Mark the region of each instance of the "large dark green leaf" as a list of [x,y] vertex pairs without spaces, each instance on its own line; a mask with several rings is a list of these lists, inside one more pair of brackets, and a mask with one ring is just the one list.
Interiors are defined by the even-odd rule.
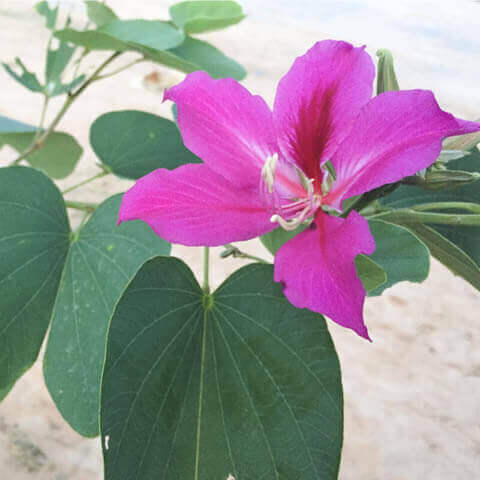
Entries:
[[[417,187],[404,186],[399,188],[391,195],[387,197],[382,201],[385,205],[396,208],[403,208],[425,203],[442,202],[471,202],[480,203],[480,181],[465,186],[452,189],[437,191],[427,191]],[[478,267],[480,263],[480,227],[445,226],[435,225],[430,227],[461,249]],[[476,149],[470,155],[461,159],[449,162],[448,167],[454,170],[460,170],[474,172],[480,171],[480,153]],[[464,270],[460,271],[451,261],[458,261],[446,255],[437,255],[438,250],[432,247],[432,254],[454,272],[460,275],[475,286],[478,285],[478,275],[480,275],[480,268],[473,277]]]
[[385,283],[369,293],[374,296],[382,294],[384,290],[401,281],[407,281],[421,283],[428,277],[430,262],[430,256],[429,251],[425,244],[406,228],[383,221],[379,220],[370,220],[369,225],[372,233],[375,239],[376,248],[374,253],[369,257],[375,262],[385,271],[387,278]]
[[5,396],[19,377],[31,366],[36,359],[48,326],[69,243],[69,225],[62,196],[51,180],[39,171],[23,167],[0,168],[0,367],[0,399]]
[[177,259],[159,258],[151,261],[142,268],[121,298],[111,322],[103,380],[101,420],[106,480],[194,479],[225,480],[231,473],[236,479],[331,480],[337,479],[342,441],[342,393],[339,363],[324,318],[305,309],[296,309],[283,297],[280,286],[273,282],[272,266],[252,264],[235,272],[212,296],[204,296],[188,267]]
[[71,245],[59,289],[44,361],[44,372],[47,386],[60,412],[75,430],[86,436],[94,436],[98,434],[99,397],[101,374],[104,360],[107,326],[114,307],[125,287],[145,261],[157,255],[169,255],[170,245],[158,237],[142,222],[129,222],[116,227],[121,195],[117,195],[105,201],[95,212],[88,222],[75,237]]
[[[53,132],[39,149],[32,153],[27,157],[27,161],[33,166],[44,171],[53,178],[59,179],[64,178],[71,174],[82,154],[83,150],[74,137],[66,133],[60,132]],[[34,127],[26,125],[26,131],[20,131],[18,124],[13,131],[8,132],[0,129],[0,145],[5,144],[9,145],[20,153],[27,149],[32,143],[35,137]]]
[[137,179],[158,168],[172,169],[187,163],[200,163],[199,159],[184,146],[178,129],[174,122],[149,113],[138,111],[120,111],[105,114],[99,117],[92,125],[90,133],[90,140],[93,149],[101,161],[115,174],[126,178]]
[[387,276],[383,268],[370,258],[364,255],[358,255],[355,259],[355,264],[358,276],[362,283],[367,294],[374,292],[387,281]]
[[196,34],[208,31],[222,29],[240,22],[245,16],[242,11],[242,6],[233,1],[186,1],[175,4],[169,9],[173,22],[187,33],[192,34]]

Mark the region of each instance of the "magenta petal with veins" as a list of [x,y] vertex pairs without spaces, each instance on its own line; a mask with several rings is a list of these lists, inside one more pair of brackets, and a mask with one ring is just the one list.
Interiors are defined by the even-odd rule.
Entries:
[[[369,338],[363,319],[364,289],[356,273],[354,259],[359,253],[372,254],[375,247],[367,222],[354,211],[345,219],[325,214],[322,205],[340,210],[344,199],[399,180],[431,165],[438,157],[444,137],[480,131],[480,124],[458,119],[440,109],[431,92],[418,90],[385,93],[371,99],[374,76],[373,62],[363,47],[356,48],[345,42],[329,40],[316,43],[304,56],[297,58],[291,69],[279,82],[273,112],[261,97],[253,95],[233,79],[214,80],[202,71],[189,74],[183,82],[165,92],[165,98],[177,103],[179,125],[185,145],[203,160],[204,165],[186,165],[171,171],[160,169],[139,180],[124,196],[119,214],[119,222],[140,219],[148,223],[157,234],[174,243],[213,246],[256,237],[269,231],[278,224],[287,230],[294,229],[307,219],[312,219],[311,227],[282,246],[275,258],[274,278],[284,285],[284,293],[293,305],[325,314],[338,324],[352,329],[364,338]],[[335,182],[328,174],[324,164],[330,159],[336,171]]]

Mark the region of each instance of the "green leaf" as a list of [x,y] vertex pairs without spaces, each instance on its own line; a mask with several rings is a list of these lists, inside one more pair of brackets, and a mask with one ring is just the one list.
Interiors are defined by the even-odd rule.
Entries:
[[[404,208],[420,204],[438,202],[472,202],[480,204],[480,182],[452,189],[437,191],[427,191],[417,187],[403,186],[399,188],[392,194],[381,201],[384,205],[394,208]],[[453,243],[469,257],[478,267],[480,263],[480,227],[442,226],[436,225],[431,228]],[[448,163],[448,168],[472,172],[480,172],[480,153],[476,148],[469,156]],[[477,285],[476,275],[472,277],[449,260],[448,256],[442,255],[437,257],[448,268],[460,275],[474,286]],[[452,213],[451,209],[448,213]]]
[[71,59],[75,51],[76,47],[71,47],[65,42],[61,41],[57,49],[51,49],[47,51],[46,72],[46,85],[44,89],[45,93],[49,96],[52,97],[66,93],[70,91],[82,82],[83,82],[86,77],[82,75],[76,78],[67,84],[62,84],[61,78],[64,71]]
[[0,399],[5,396],[20,376],[30,367],[36,359],[48,327],[63,266],[68,248],[70,231],[63,199],[58,189],[50,179],[40,172],[26,167],[0,168],[0,312]]
[[18,57],[16,57],[15,62],[21,70],[21,74],[17,74],[10,66],[5,63],[2,64],[7,73],[18,82],[28,89],[33,92],[43,92],[44,88],[40,83],[37,78],[35,74],[29,71]]
[[83,47],[89,50],[114,51],[118,51],[123,52],[131,49],[131,47],[126,43],[106,33],[96,30],[89,30],[81,31],[69,28],[67,28],[54,32],[54,36],[63,41],[72,43],[72,44]]
[[476,288],[480,291],[480,269],[476,263],[463,251],[445,237],[432,228],[421,224],[410,224],[405,226],[410,230],[421,240],[425,243],[434,257],[442,263],[454,273],[464,278]]
[[149,113],[138,111],[120,111],[105,114],[101,116],[91,125],[90,140],[93,149],[101,161],[114,173],[119,176],[133,179],[137,179],[158,168],[172,169],[187,163],[200,163],[199,159],[184,146],[178,129],[174,122]]
[[272,255],[276,255],[277,252],[283,244],[305,230],[309,226],[305,225],[301,225],[292,231],[287,231],[279,227],[272,231],[260,237],[259,238],[263,244]]
[[370,258],[364,255],[358,255],[355,259],[355,264],[358,275],[367,294],[374,291],[388,280],[386,273],[380,265],[379,265]]
[[54,8],[50,8],[48,2],[45,0],[38,2],[35,6],[35,8],[39,14],[45,17],[46,22],[46,26],[50,31],[55,29],[58,12],[59,7],[57,6]]
[[185,1],[172,5],[169,10],[172,20],[179,27],[189,34],[195,34],[215,30],[222,29],[240,22],[245,16],[242,11],[242,6],[233,1]]
[[99,28],[98,31],[108,35],[122,42],[145,47],[157,50],[164,50],[176,47],[182,43],[185,37],[183,33],[167,22],[155,20],[113,20]]
[[106,480],[162,478],[166,480],[189,479],[226,479],[230,473],[237,479],[292,480],[337,480],[342,441],[343,405],[340,368],[333,344],[322,316],[305,309],[296,309],[283,297],[280,285],[273,283],[272,266],[255,264],[239,269],[211,296],[204,297],[190,270],[183,262],[172,258],[158,258],[149,262],[141,269],[120,300],[111,321],[102,387],[101,427]]
[[246,72],[244,68],[232,59],[228,57],[212,45],[207,42],[196,39],[187,36],[183,43],[178,47],[165,51],[158,51],[144,48],[139,50],[149,59],[156,62],[186,73],[202,70],[207,72],[214,78],[219,78],[230,77],[239,81],[246,77]]
[[[74,137],[66,133],[58,132],[53,132],[47,139],[41,148],[32,153],[27,157],[27,161],[33,166],[44,171],[52,178],[59,179],[64,178],[71,174],[82,154],[83,150]],[[2,132],[0,129],[0,144],[6,144],[10,146],[20,153],[27,149],[33,141],[35,136],[35,131],[17,132]]]
[[87,7],[87,14],[89,19],[99,27],[113,20],[118,19],[118,16],[114,13],[112,9],[106,5],[97,1],[90,0],[85,2]]
[[74,429],[85,436],[94,436],[98,434],[99,397],[101,376],[105,354],[106,334],[109,320],[116,303],[126,286],[145,261],[157,255],[169,255],[170,245],[155,235],[148,226],[139,221],[116,225],[122,195],[115,195],[99,206],[90,219],[73,240],[60,284],[44,361],[44,373],[47,386],[61,414]]
[[375,239],[376,248],[374,253],[369,258],[378,264],[386,273],[386,282],[382,285],[369,293],[373,296],[381,295],[384,290],[401,281],[407,281],[419,283],[423,282],[427,277],[429,272],[430,258],[429,251],[425,244],[406,228],[380,220],[369,220],[370,229]]

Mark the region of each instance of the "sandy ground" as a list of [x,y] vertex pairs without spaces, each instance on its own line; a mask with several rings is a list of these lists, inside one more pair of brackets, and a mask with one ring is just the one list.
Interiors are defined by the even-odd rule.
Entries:
[[[340,479],[346,480],[480,479],[480,324],[479,319],[480,295],[470,286],[433,261],[430,277],[423,285],[401,284],[389,290],[380,298],[367,300],[365,315],[374,343],[370,344],[330,322],[330,326],[343,367],[345,398],[345,443]],[[477,34],[480,21],[480,5],[467,1],[416,1],[386,2],[380,0],[350,1],[273,1],[245,0],[244,4],[250,17],[237,28],[204,36],[246,66],[249,75],[244,84],[272,101],[276,82],[294,59],[318,39],[339,38],[366,45],[372,55],[378,48],[389,47],[396,56],[400,82],[404,88],[429,88],[434,90],[443,107],[470,119],[480,116],[480,94],[478,90],[480,41]],[[84,439],[71,430],[56,410],[43,384],[40,359],[19,382],[0,406],[0,479],[83,480],[102,479],[102,464],[98,439]],[[107,111],[132,108],[169,116],[169,106],[161,105],[159,94],[141,88],[143,75],[159,70],[164,85],[176,83],[183,75],[142,63],[131,70],[92,86],[63,120],[59,127],[74,134],[85,147],[85,154],[72,177],[60,183],[62,187],[72,185],[93,174],[95,157],[88,146],[88,127],[98,115]],[[46,43],[47,35],[29,0],[3,0],[0,4],[0,59],[10,61],[17,55],[33,70],[42,70],[42,46]],[[16,86],[2,70],[0,74],[0,114],[31,123],[38,121],[42,99]],[[112,0],[108,3],[124,18],[164,18],[170,2],[155,0],[122,1]],[[127,187],[129,183],[106,177],[71,195],[71,199],[98,201]],[[213,281],[216,286],[242,263],[237,260],[220,260],[214,250]],[[185,259],[199,276],[201,256],[199,250],[175,246],[173,253]],[[258,255],[267,256],[259,242],[253,241],[241,247]],[[12,153],[5,149],[0,154],[0,165],[10,160]],[[87,64],[91,69],[103,55],[91,57]]]

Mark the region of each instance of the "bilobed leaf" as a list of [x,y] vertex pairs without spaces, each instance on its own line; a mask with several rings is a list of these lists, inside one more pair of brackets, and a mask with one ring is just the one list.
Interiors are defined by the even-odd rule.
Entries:
[[[480,204],[480,181],[469,185],[451,189],[438,191],[427,191],[417,187],[403,186],[399,188],[392,194],[381,200],[383,204],[395,208],[404,208],[421,204],[439,202],[472,202]],[[477,266],[480,266],[480,227],[432,225],[431,228],[461,249]],[[454,170],[461,170],[471,172],[480,172],[480,152],[475,148],[469,156],[448,163],[448,168]],[[477,285],[476,276],[472,277],[463,269],[459,269],[452,261],[457,262],[451,257],[443,255],[436,257],[449,268],[464,278],[475,286]],[[447,213],[453,213],[450,209]]]
[[11,167],[0,169],[0,333],[0,399],[5,396],[19,377],[30,367],[36,359],[48,327],[63,267],[68,250],[70,230],[63,199],[59,191],[52,181],[39,171],[24,167]]
[[44,88],[40,83],[36,75],[28,70],[20,59],[18,57],[14,60],[20,70],[19,74],[8,65],[3,62],[3,66],[7,73],[18,82],[28,89],[33,92],[43,92]]
[[50,30],[54,30],[55,28],[58,13],[58,9],[59,9],[58,5],[54,8],[50,8],[48,1],[42,0],[35,5],[37,12],[41,15],[45,17],[46,27]]
[[189,34],[196,34],[213,30],[222,29],[240,22],[245,16],[243,13],[241,5],[233,1],[185,1],[172,5],[169,10],[172,20],[179,27]]
[[364,288],[367,294],[374,291],[388,280],[386,273],[380,265],[379,265],[370,258],[364,255],[358,255],[355,259],[355,263],[358,276],[362,282]]
[[429,250],[422,241],[406,228],[380,220],[369,220],[369,227],[374,237],[376,246],[375,251],[369,258],[378,264],[386,273],[386,282],[374,290],[368,293],[373,296],[381,295],[384,290],[401,281],[422,282],[427,278],[429,272],[430,260]]
[[87,14],[89,19],[98,26],[101,26],[110,21],[118,19],[118,16],[114,13],[112,9],[103,3],[96,1],[90,0],[85,2],[87,7]]
[[174,122],[149,113],[138,111],[120,111],[105,114],[101,116],[91,125],[90,140],[93,149],[101,161],[114,173],[119,176],[133,179],[137,179],[158,168],[172,169],[187,163],[200,163],[199,159],[184,146],[178,129]]
[[295,229],[291,231],[287,231],[279,227],[272,231],[260,237],[259,237],[262,243],[272,255],[276,255],[277,252],[283,244],[305,230],[307,227],[307,225],[301,225]]
[[70,46],[64,42],[60,42],[57,49],[51,49],[47,52],[46,71],[45,72],[47,87],[49,83],[53,82],[55,83],[59,81],[63,72],[68,64],[76,48]]
[[342,441],[343,405],[340,368],[333,344],[322,316],[304,309],[296,309],[283,297],[280,285],[273,283],[272,266],[253,264],[238,270],[210,297],[203,295],[191,272],[182,261],[171,258],[159,258],[151,261],[142,268],[124,293],[111,320],[102,386],[101,428],[106,480],[193,479],[226,479],[231,473],[236,479],[291,480],[337,480]]
[[156,20],[121,20],[117,19],[109,22],[101,26],[98,31],[108,35],[122,42],[138,45],[156,50],[164,50],[176,47],[181,44],[185,37],[183,33],[167,22]]
[[[51,177],[57,179],[64,178],[71,174],[82,154],[83,150],[74,137],[66,133],[60,132],[53,132],[39,149],[32,153],[27,157],[27,161],[33,166],[44,171]],[[28,148],[31,144],[35,136],[35,131],[17,132],[4,132],[0,131],[0,144],[8,144],[20,153]]]
[[70,425],[82,435],[93,436],[98,434],[99,395],[101,375],[105,353],[106,335],[109,320],[115,305],[124,289],[144,262],[154,256],[169,254],[170,245],[158,237],[143,222],[129,222],[117,227],[118,211],[122,195],[115,195],[99,206],[85,226],[76,235],[71,244],[59,289],[44,361],[44,373],[47,386],[59,410]]

